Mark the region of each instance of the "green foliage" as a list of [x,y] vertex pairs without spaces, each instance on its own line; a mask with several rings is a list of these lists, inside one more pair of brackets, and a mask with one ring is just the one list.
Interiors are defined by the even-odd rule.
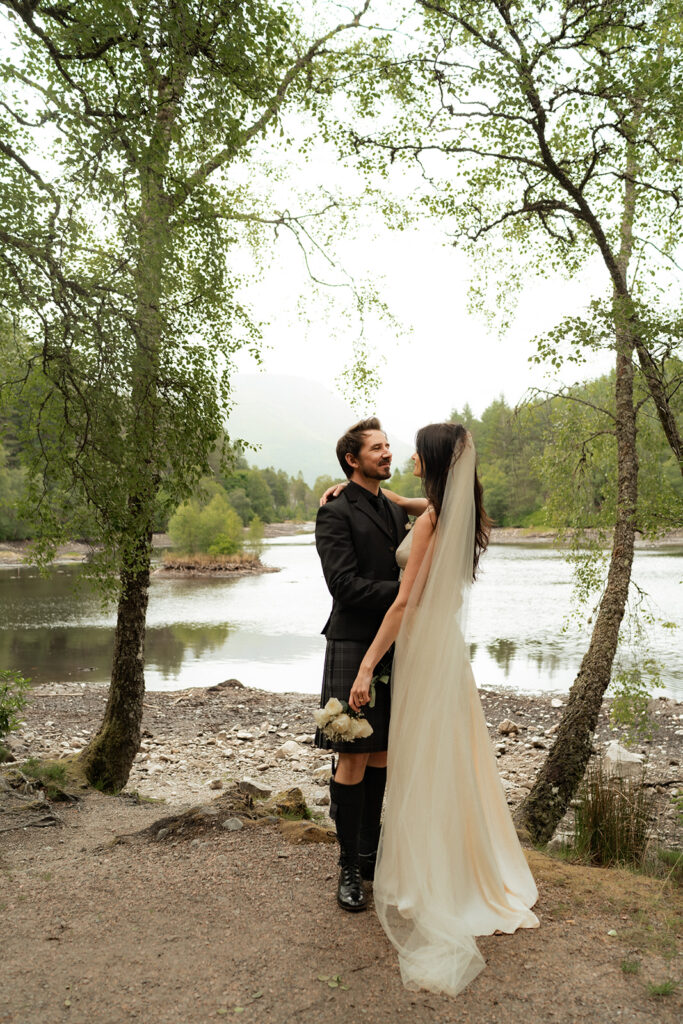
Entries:
[[0,671],[0,740],[21,725],[20,713],[26,705],[27,701],[26,693],[28,689],[30,680],[23,677],[16,671]]
[[599,865],[630,864],[638,866],[642,863],[652,825],[652,814],[655,796],[644,788],[643,779],[623,779],[605,772],[599,764],[588,769],[579,792],[574,821],[574,845],[578,854]]
[[237,513],[224,495],[215,494],[203,508],[195,497],[180,506],[169,522],[168,531],[175,547],[184,553],[234,554],[242,549],[242,523]]
[[621,969],[624,974],[637,974],[640,969],[640,961],[623,960],[620,965]]
[[256,515],[249,524],[248,533],[247,546],[250,552],[258,557],[262,554],[264,545],[264,525],[261,519]]

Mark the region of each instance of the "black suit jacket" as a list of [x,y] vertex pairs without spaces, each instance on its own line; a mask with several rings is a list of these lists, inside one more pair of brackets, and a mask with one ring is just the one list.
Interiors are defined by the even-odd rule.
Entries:
[[328,588],[333,598],[332,611],[322,631],[328,639],[345,639],[369,642],[373,639],[387,610],[397,595],[399,570],[395,558],[396,548],[406,534],[407,512],[384,497],[389,510],[389,526],[384,522],[364,495],[364,489],[351,481],[338,497],[319,508],[316,521],[316,544]]

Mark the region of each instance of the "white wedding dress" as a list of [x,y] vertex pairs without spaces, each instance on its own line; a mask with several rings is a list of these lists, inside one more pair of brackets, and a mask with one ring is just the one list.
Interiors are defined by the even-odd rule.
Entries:
[[[469,440],[451,469],[439,522],[412,592],[397,641],[392,680],[392,702],[386,803],[374,887],[375,905],[380,922],[397,951],[404,985],[457,995],[485,965],[474,937],[539,925],[531,909],[537,899],[537,891],[514,828],[498,773],[463,636],[467,597],[471,583],[474,542],[474,447]],[[410,533],[397,551],[398,564],[407,563]]]

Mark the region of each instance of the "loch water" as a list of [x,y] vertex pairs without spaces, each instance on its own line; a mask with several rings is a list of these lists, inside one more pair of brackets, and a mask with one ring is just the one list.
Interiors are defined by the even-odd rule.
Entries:
[[[319,634],[331,606],[311,534],[272,540],[265,545],[263,561],[281,571],[233,579],[153,577],[150,595],[146,655],[146,682],[151,691],[211,685],[232,677],[244,684],[272,691],[318,692],[322,669],[325,639]],[[561,552],[549,547],[493,544],[483,558],[480,578],[472,590],[469,613],[468,640],[476,680],[481,687],[505,687],[524,692],[566,692],[574,680],[590,634],[590,626],[571,621],[571,571]],[[16,669],[38,685],[50,682],[106,681],[109,677],[115,617],[113,608],[103,609],[96,594],[79,583],[80,565],[60,565],[46,578],[30,567],[0,568],[0,669]],[[633,578],[646,593],[656,622],[648,629],[648,655],[658,659],[665,688],[659,692],[683,701],[683,549],[637,551]]]

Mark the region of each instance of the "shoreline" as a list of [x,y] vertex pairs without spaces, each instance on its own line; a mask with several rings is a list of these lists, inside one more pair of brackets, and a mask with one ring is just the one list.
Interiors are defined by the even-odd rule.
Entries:
[[[491,532],[490,545],[531,546],[556,547],[560,550],[567,550],[567,545],[556,545],[557,531],[542,528],[494,527]],[[0,542],[0,568],[29,568],[35,565],[26,558],[30,550],[31,540]],[[668,532],[655,540],[636,538],[635,547],[637,551],[661,551],[673,553],[678,549],[683,553],[683,529]],[[307,536],[313,533],[314,521],[265,524],[263,541],[275,540],[282,537]],[[58,546],[56,557],[50,565],[80,564],[87,561],[92,549],[88,544],[77,541]],[[154,534],[153,548],[158,551],[169,548],[169,540],[166,534]],[[216,570],[177,570],[179,577],[185,577],[189,574],[215,576]],[[161,572],[170,578],[172,570],[165,570],[161,564],[153,565],[153,573]],[[226,569],[231,575],[252,574],[255,570],[243,568],[239,571]],[[268,566],[258,572],[277,571]],[[596,531],[588,531],[588,536],[597,537]]]
[[[123,792],[166,801],[171,806],[192,806],[232,783],[248,778],[274,793],[298,785],[312,810],[326,817],[329,799],[330,754],[313,746],[314,727],[313,710],[320,704],[316,694],[276,693],[246,687],[233,678],[212,686],[170,691],[146,691],[144,698],[142,742]],[[527,795],[553,741],[568,696],[534,696],[481,688],[479,694],[503,786],[512,809]],[[23,725],[5,741],[16,760],[61,758],[79,754],[99,726],[108,694],[108,684],[53,683],[31,689]],[[645,779],[657,795],[656,842],[675,846],[677,830],[675,801],[683,794],[683,770],[680,750],[683,725],[679,702],[661,696],[651,701],[652,718],[656,726],[653,737],[632,748],[645,756]],[[610,741],[623,736],[609,727],[609,699],[603,703],[593,743],[596,755],[602,754]],[[506,736],[498,728],[508,718],[518,726],[518,732]],[[559,831],[571,830],[571,809]]]

